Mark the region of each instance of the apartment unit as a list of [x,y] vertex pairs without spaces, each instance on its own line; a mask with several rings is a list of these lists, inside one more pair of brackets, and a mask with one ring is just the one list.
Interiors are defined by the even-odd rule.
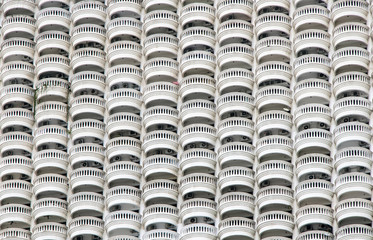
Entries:
[[0,117],[0,239],[9,240],[373,240],[372,164],[371,73],[373,3],[365,0],[58,0],[1,0]]

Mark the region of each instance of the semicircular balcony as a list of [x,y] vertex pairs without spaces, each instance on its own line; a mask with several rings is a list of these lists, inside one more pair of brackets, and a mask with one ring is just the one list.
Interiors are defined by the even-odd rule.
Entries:
[[142,223],[144,226],[146,228],[153,224],[162,223],[170,224],[176,226],[178,223],[178,208],[165,204],[156,204],[145,208],[143,212],[143,216]]
[[335,234],[336,234],[336,240],[348,240],[352,238],[363,238],[369,240],[373,239],[372,235],[373,233],[373,228],[370,226],[365,225],[361,224],[350,224],[339,228]]
[[[266,86],[268,87],[264,87],[257,91],[256,101],[256,105],[259,110],[261,112],[273,110],[283,110],[281,109],[286,108],[290,109],[291,108],[292,100],[292,92],[289,88],[280,86]],[[280,109],[275,109],[278,108]]]
[[220,117],[225,114],[232,111],[242,111],[251,115],[254,109],[254,97],[251,95],[246,93],[238,92],[234,92],[232,93],[228,93],[220,96],[217,100],[217,111]]
[[293,178],[293,165],[290,163],[285,161],[279,160],[272,160],[270,161],[266,161],[258,165],[256,171],[256,179],[259,185],[263,182],[272,179],[279,179],[279,182],[283,181],[291,183]]
[[119,90],[110,91],[108,95],[107,93],[106,100],[107,112],[114,113],[121,112],[126,109],[135,109],[134,111],[141,109],[142,101],[142,99],[141,92],[134,89],[127,88],[117,89]]
[[5,204],[6,203],[29,203],[33,194],[32,191],[32,184],[26,181],[20,180],[6,180],[8,181],[3,181],[0,185],[0,201]]
[[294,74],[296,78],[298,78],[302,75],[305,74],[312,72],[320,73],[325,75],[328,76],[330,71],[330,66],[331,62],[330,58],[327,57],[322,55],[316,54],[308,54],[302,56],[298,58],[294,61]]
[[38,147],[42,145],[54,143],[66,146],[67,144],[68,138],[68,134],[66,128],[58,126],[52,125],[50,126],[43,126],[37,129],[34,134],[34,143],[36,147]]
[[349,147],[352,141],[353,142],[361,142],[370,143],[371,137],[371,128],[368,124],[357,122],[346,122],[348,123],[343,123],[337,126],[334,131],[334,140],[337,148]]
[[217,15],[219,20],[220,20],[231,14],[236,14],[240,16],[242,15],[248,18],[251,18],[251,16],[253,9],[253,1],[251,0],[243,0],[233,1],[233,2],[229,0],[220,0],[217,5]]
[[219,164],[223,167],[228,167],[232,165],[238,164],[246,166],[252,166],[254,162],[255,151],[255,147],[252,145],[248,143],[242,142],[230,142],[232,143],[227,143],[221,146],[218,150],[218,160]]
[[166,180],[162,179],[163,180],[156,180],[148,181],[143,187],[143,193],[142,198],[147,205],[159,203],[162,203],[162,200],[172,201],[176,203],[178,198],[178,184],[175,182],[170,180]]
[[133,64],[141,62],[142,50],[142,49],[141,45],[135,42],[129,41],[121,41],[110,44],[107,51],[107,59],[111,67],[112,66],[120,64]]
[[139,164],[128,161],[121,161],[119,162],[115,162],[108,165],[107,166],[105,170],[106,174],[105,176],[107,184],[120,184],[127,183],[127,185],[137,184],[140,183],[141,179],[141,167]]
[[73,142],[77,139],[81,139],[80,142],[83,140],[83,142],[85,137],[92,137],[97,138],[103,140],[105,133],[105,126],[102,122],[97,120],[91,119],[86,120],[82,119],[83,120],[74,121],[74,122],[71,126],[71,138]]
[[360,167],[370,170],[372,166],[372,152],[368,149],[360,147],[348,147],[340,150],[336,152],[334,159],[334,167],[338,173],[339,172],[345,168],[353,168],[357,166]]
[[259,63],[270,61],[282,61],[286,59],[290,59],[290,57],[292,50],[291,45],[292,45],[291,41],[285,38],[281,37],[272,36],[272,37],[263,38],[256,43],[256,57]]
[[334,117],[336,122],[337,122],[342,119],[343,122],[349,122],[350,120],[350,116],[358,116],[366,118],[364,119],[368,119],[370,118],[371,110],[371,103],[369,100],[362,97],[347,97],[339,99],[335,102],[334,107]]
[[109,236],[113,236],[123,234],[125,234],[126,229],[131,231],[140,232],[141,226],[141,215],[137,213],[129,211],[123,210],[119,211],[112,212],[107,215],[105,219],[105,229],[107,233]]
[[300,131],[295,137],[295,141],[294,148],[298,154],[298,156],[309,153],[318,152],[322,153],[325,152],[330,152],[332,143],[332,134],[327,130],[315,128],[311,129],[309,129]]
[[190,100],[183,103],[180,108],[180,117],[184,125],[187,125],[200,122],[201,121],[205,122],[205,123],[209,122],[214,123],[215,121],[215,105],[213,102],[206,100],[196,99],[198,100]]
[[161,28],[165,28],[177,32],[178,26],[178,14],[175,13],[171,11],[165,10],[153,10],[155,11],[148,12],[144,17],[143,22],[144,20],[143,27],[144,32],[147,36],[153,33],[158,33],[159,29]]
[[70,25],[70,12],[67,10],[61,8],[55,7],[51,7],[39,10],[35,17],[36,21],[36,25],[38,29],[39,32],[51,30],[64,32],[62,31],[69,29]]
[[104,221],[98,218],[94,217],[89,217],[85,216],[83,217],[79,217],[72,219],[68,226],[68,233],[71,239],[72,238],[73,238],[80,235],[92,235],[97,236],[101,238],[103,237],[104,229]]
[[347,199],[339,202],[336,207],[336,219],[339,224],[341,224],[352,221],[355,222],[359,221],[359,223],[363,223],[372,221],[373,211],[373,205],[371,201],[366,199],[354,198],[352,199]]
[[40,223],[41,222],[49,221],[54,222],[61,222],[66,221],[68,212],[67,207],[68,205],[66,201],[61,199],[55,198],[44,198],[37,200],[33,205],[33,210],[32,215],[35,220],[36,221]]
[[332,117],[331,116],[331,108],[328,106],[320,104],[306,104],[297,108],[295,112],[295,123],[297,127],[301,126],[308,123],[315,122],[319,122],[330,126]]
[[223,22],[219,24],[217,32],[217,39],[220,45],[224,43],[229,43],[231,42],[233,38],[237,37],[251,42],[253,38],[253,25],[250,23],[246,21],[237,19],[231,19],[233,20],[228,20]]
[[296,187],[295,190],[295,195],[296,199],[302,207],[305,203],[310,204],[330,204],[332,200],[334,194],[333,191],[333,185],[330,181],[317,179],[311,179],[313,180],[308,180],[300,182]]
[[144,45],[143,52],[146,58],[149,59],[157,57],[168,57],[172,58],[176,56],[177,56],[178,52],[179,40],[174,36],[166,34],[153,34],[144,39]]
[[2,65],[1,70],[1,74],[0,74],[4,86],[18,78],[25,79],[29,81],[29,82],[33,82],[34,76],[34,68],[33,64],[21,61],[11,61],[13,62],[6,63]]
[[187,171],[188,172],[194,172],[199,170],[203,168],[214,170],[215,170],[216,162],[216,154],[211,150],[200,148],[194,149],[196,148],[192,148],[185,151],[183,151],[182,155],[181,153],[179,166],[185,176]]
[[179,94],[183,100],[184,101],[190,100],[194,100],[196,95],[201,96],[201,97],[207,95],[207,99],[213,100],[212,99],[215,94],[216,86],[215,88],[216,81],[211,77],[204,75],[190,75],[192,76],[184,77],[182,80],[180,84],[179,90]]
[[76,26],[72,28],[71,37],[71,43],[74,48],[79,45],[81,44],[85,44],[87,42],[95,42],[102,45],[103,47],[105,44],[106,34],[106,30],[104,27],[97,25],[89,23],[85,24],[83,24]]
[[351,173],[346,173],[337,177],[335,181],[335,189],[336,197],[340,200],[351,198],[365,198],[369,197],[372,190],[373,189],[372,178],[371,176],[364,173],[358,172]]
[[324,80],[318,79],[308,79],[299,82],[295,85],[294,90],[294,98],[298,106],[306,104],[311,102],[316,104],[321,103],[328,103],[331,95],[331,84],[328,82]]
[[197,224],[191,224],[184,226],[181,230],[180,237],[179,235],[179,240],[195,239],[199,238],[207,240],[215,240],[217,235],[217,231],[216,227],[212,226],[212,225],[200,223],[195,223]]
[[327,178],[332,175],[333,166],[332,164],[332,160],[329,156],[322,154],[314,153],[310,153],[312,154],[307,154],[297,158],[296,167],[296,171],[298,179],[308,174],[317,173],[322,173],[321,177]]
[[18,149],[32,153],[33,137],[29,134],[21,132],[8,132],[10,133],[3,134],[0,138],[0,144],[1,154],[4,156],[14,155],[12,151]]
[[144,78],[148,84],[151,83],[155,82],[164,81],[172,82],[177,80],[178,76],[178,62],[172,59],[166,58],[155,58],[145,62],[144,67],[144,73],[143,71]]
[[254,187],[254,181],[255,175],[254,171],[248,168],[244,167],[241,167],[236,166],[232,167],[229,167],[224,169],[219,172],[218,181],[218,185],[222,191],[226,188],[236,187],[243,186],[253,190]]
[[105,180],[104,177],[104,173],[102,170],[95,168],[89,167],[85,167],[87,168],[82,168],[76,169],[71,172],[70,179],[70,185],[73,192],[89,191],[96,192],[100,192],[104,188],[104,184]]
[[74,167],[82,165],[83,166],[88,166],[90,161],[100,164],[104,165],[105,153],[105,148],[102,146],[98,144],[90,143],[81,143],[83,144],[79,144],[72,146],[69,150],[69,159],[71,166],[75,166]]
[[[142,1],[140,0],[110,0],[107,4],[107,14],[111,16],[121,12],[125,12],[127,11],[132,13],[136,13],[137,15],[141,15],[142,3]],[[146,9],[146,4],[145,7]]]
[[218,235],[221,240],[226,240],[238,237],[242,237],[252,239],[254,239],[255,235],[255,221],[246,218],[240,217],[233,217],[235,218],[230,218],[223,220],[219,223],[219,230]]
[[12,60],[15,54],[16,55],[20,55],[25,56],[29,59],[33,59],[35,50],[35,45],[34,41],[28,39],[22,38],[10,38],[12,39],[5,40],[1,45],[1,55],[4,63],[5,63]]
[[183,7],[180,12],[180,16],[179,21],[182,26],[184,26],[189,23],[189,24],[194,22],[195,21],[207,22],[211,24],[212,25],[214,25],[215,19],[215,11],[214,7],[206,3],[190,3]]
[[348,91],[354,90],[362,92],[368,95],[369,93],[370,79],[368,75],[364,73],[356,71],[357,72],[348,72],[337,75],[333,80],[333,84],[334,84],[333,88],[335,96],[337,96],[345,92],[350,92]]
[[47,223],[42,223],[35,225],[32,231],[32,239],[35,240],[41,240],[47,238],[52,238],[56,240],[62,240],[66,239],[67,235],[67,228],[64,224],[49,222]]
[[149,180],[155,179],[159,179],[165,177],[166,179],[176,177],[178,176],[178,170],[179,162],[177,158],[167,155],[157,155],[146,158],[143,163],[143,168],[142,172],[144,177]]
[[129,186],[118,186],[109,189],[106,194],[106,199],[105,199],[108,209],[110,209],[115,206],[119,205],[124,207],[126,209],[138,209],[140,208],[141,196],[141,190],[135,187]]
[[216,55],[217,57],[217,62],[220,68],[223,70],[234,67],[248,69],[252,67],[253,63],[254,49],[246,44],[236,43],[232,44],[229,44],[222,47],[218,50]]
[[36,106],[35,113],[35,119],[37,123],[40,123],[50,119],[51,114],[55,120],[56,119],[60,120],[64,122],[67,122],[67,116],[68,118],[67,109],[67,104],[55,101],[50,101],[42,103],[41,103]]
[[220,215],[224,218],[227,216],[253,216],[253,215],[255,211],[255,197],[252,195],[248,193],[242,192],[229,192],[224,194],[219,198],[218,205],[218,210]]
[[119,137],[108,141],[106,148],[107,150],[107,157],[110,159],[115,156],[120,155],[124,155],[122,154],[133,156],[140,158],[141,156],[141,142],[138,140],[134,138],[130,137]]
[[1,207],[0,208],[0,225],[4,228],[14,227],[21,228],[29,228],[32,217],[31,214],[32,209],[30,207],[20,204],[8,204]]
[[273,136],[269,136],[261,138],[257,141],[256,150],[256,152],[258,159],[265,158],[269,158],[273,156],[279,156],[283,155],[283,156],[291,158],[293,149],[293,141],[289,138],[284,136],[272,135]]
[[[31,233],[30,231],[19,228],[7,228],[5,229],[0,231],[0,237],[3,239],[13,239],[26,240],[31,238]],[[58,240],[60,240],[59,238]]]
[[52,48],[57,48],[66,52],[70,51],[69,50],[70,42],[70,36],[67,34],[63,32],[50,31],[46,31],[35,36],[36,48],[37,53],[41,53],[48,50]]
[[147,84],[147,85],[143,90],[143,97],[142,99],[147,107],[162,105],[166,106],[171,105],[177,105],[178,95],[178,86],[172,83],[164,82],[154,82],[156,83]]
[[86,2],[85,1],[81,2],[75,3],[71,9],[71,19],[74,25],[78,25],[87,21],[99,25],[99,23],[104,23],[106,20],[106,6],[102,3],[98,1],[90,2]]
[[68,178],[58,174],[44,174],[35,178],[33,182],[33,191],[35,195],[39,198],[46,197],[66,196],[67,195],[68,187]]
[[263,113],[258,115],[256,123],[256,128],[259,135],[265,131],[269,131],[275,129],[280,129],[284,130],[288,132],[291,132],[292,126],[292,115],[289,113],[283,111],[279,111],[273,110],[275,111],[267,111]]
[[114,40],[122,35],[127,35],[132,36],[136,39],[141,39],[142,29],[142,25],[141,21],[131,17],[120,17],[109,21],[106,25],[107,32],[107,36],[110,41]]
[[180,239],[178,238],[179,236],[177,232],[171,230],[161,229],[155,229],[157,230],[152,230],[148,231],[143,235],[143,239],[146,240],[167,240],[176,240]]
[[69,213],[73,216],[79,216],[85,214],[89,212],[94,213],[98,213],[102,214],[104,210],[105,205],[104,202],[104,197],[100,194],[89,192],[82,192],[71,195],[69,199]]
[[11,108],[7,110],[3,110],[1,114],[0,115],[0,123],[1,129],[3,129],[14,126],[15,125],[19,125],[24,126],[30,129],[32,129],[34,121],[34,114],[30,111],[26,109],[20,108]]
[[159,149],[167,149],[167,153],[177,152],[178,148],[178,135],[175,133],[170,131],[162,130],[156,130],[158,131],[153,131],[146,134],[145,135],[143,139],[143,143],[142,148],[146,154],[152,151]]
[[131,65],[120,65],[110,68],[109,69],[107,75],[106,73],[107,79],[106,77],[106,82],[111,88],[115,88],[115,85],[123,82],[123,79],[127,79],[124,81],[132,83],[136,85],[141,86],[142,76],[142,70],[138,67]]
[[[95,119],[99,118],[97,119],[103,118],[105,110],[105,100],[100,97],[91,95],[84,95],[76,97],[70,102],[70,113],[73,119],[78,120],[79,117],[79,119],[88,118],[92,118],[92,115],[96,115]],[[86,117],[86,116],[90,116],[91,117]]]
[[31,107],[34,103],[34,90],[30,87],[19,84],[15,85],[9,85],[2,88],[0,92],[0,103],[2,104],[3,108],[5,108],[4,106],[10,103],[11,104],[17,102],[21,102],[26,105],[31,105]]
[[311,224],[323,224],[331,226],[333,226],[333,210],[331,207],[319,205],[310,205],[299,208],[296,213],[296,223],[298,227],[298,228],[302,228],[304,226]]
[[365,50],[364,48],[356,47],[346,47],[341,49],[340,49],[335,52],[332,57],[332,65],[333,67],[335,72],[338,73],[339,71],[337,70],[343,70],[343,72],[349,71],[353,71],[357,69],[360,70],[360,68],[368,69],[369,67],[369,51]]
[[49,54],[44,56],[40,57],[36,63],[36,67],[35,72],[38,76],[42,75],[44,73],[52,72],[56,72],[56,71],[64,74],[68,76],[70,68],[69,63],[69,59],[66,57],[59,55]]
[[358,43],[362,47],[368,45],[369,35],[369,27],[366,25],[362,23],[356,22],[351,22],[353,21],[336,26],[333,31],[333,45],[339,48],[347,47],[352,41]]
[[165,124],[170,125],[176,128],[178,124],[179,118],[179,114],[178,110],[174,109],[173,107],[161,106],[155,106],[157,107],[152,107],[148,109],[146,109],[143,113],[143,119],[142,121],[144,125],[145,129],[147,129],[152,126],[155,125]]
[[[33,13],[34,11],[35,5],[35,1],[33,0],[24,0],[19,2],[15,2],[11,0],[4,0],[2,3],[2,11],[4,12],[4,16],[5,15],[13,13],[17,13],[18,11],[25,12],[29,12]],[[20,230],[19,230],[20,232],[22,231]]]
[[329,11],[326,7],[315,5],[306,5],[308,6],[301,7],[296,9],[293,15],[294,20],[293,23],[295,30],[299,32],[300,31],[310,29],[318,29],[323,28],[328,29],[330,17],[329,19]]
[[221,94],[225,94],[225,91],[230,91],[241,88],[251,89],[253,88],[254,80],[254,74],[250,71],[246,69],[238,68],[230,68],[219,73],[218,78],[217,87],[220,93]]
[[266,13],[261,15],[256,18],[255,23],[255,29],[257,36],[258,36],[266,32],[269,32],[274,30],[283,32],[284,33],[288,35],[290,34],[290,31],[292,27],[291,24],[291,19],[288,15],[281,13],[277,13],[274,12],[270,13]]
[[216,65],[216,59],[215,55],[209,52],[200,50],[196,50],[198,51],[192,51],[182,55],[180,62],[180,70],[183,76],[186,76],[194,74],[200,74],[213,75]]
[[325,231],[319,230],[310,230],[312,231],[307,231],[299,234],[297,238],[295,239],[300,240],[317,240],[321,239],[326,240],[332,240],[334,239],[334,235],[331,233]]
[[286,206],[291,209],[294,199],[294,191],[290,188],[282,186],[278,186],[274,185],[276,186],[270,186],[261,188],[257,193],[256,203],[259,209],[278,209],[282,207],[282,206]]
[[33,168],[33,161],[29,158],[22,156],[9,156],[7,157],[3,157],[0,161],[0,177],[2,177],[9,174],[14,174],[14,173],[18,174],[22,174],[27,176],[30,177],[32,176]]
[[35,25],[36,20],[33,17],[25,15],[13,15],[15,16],[11,16],[5,17],[2,21],[2,28],[1,30],[4,40],[13,37],[23,37],[31,39],[33,38],[35,30],[36,30],[36,23]]
[[252,120],[244,118],[233,117],[220,121],[220,122],[218,126],[218,137],[219,137],[221,141],[226,138],[231,136],[240,135],[242,139],[242,140],[246,141],[253,138],[254,128],[254,123]]
[[125,130],[130,131],[130,135],[132,133],[140,133],[141,131],[141,117],[136,114],[130,113],[116,113],[118,114],[114,114],[110,115],[107,121],[106,128],[107,132],[109,136],[114,133],[118,131]]
[[40,80],[36,85],[36,93],[37,101],[42,102],[58,101],[62,101],[62,102],[66,101],[70,86],[69,82],[63,79],[57,78],[45,78],[47,79]]
[[341,22],[345,21],[352,22],[356,22],[361,20],[366,21],[369,10],[369,5],[370,4],[365,1],[361,0],[356,0],[350,1],[346,0],[342,0],[337,2],[336,3],[335,1],[331,7],[331,17],[336,25]]
[[274,236],[290,236],[293,230],[294,226],[294,218],[292,214],[290,213],[279,211],[268,211],[270,212],[266,212],[259,215],[257,221],[257,227],[258,233],[261,237]]
[[330,35],[326,32],[322,30],[312,29],[308,29],[310,30],[305,30],[298,33],[294,36],[294,49],[296,56],[301,51],[308,48],[313,47],[321,49],[328,51],[330,46]]
[[207,193],[207,195],[211,196],[215,195],[216,191],[216,186],[217,180],[215,176],[209,174],[203,173],[193,173],[195,174],[190,174],[185,176],[181,178],[180,182],[180,186],[179,190],[182,196],[184,196],[188,194],[188,193],[199,192],[203,192]]
[[216,128],[206,124],[193,124],[183,128],[180,134],[179,142],[183,149],[186,145],[193,143],[194,142],[204,142],[214,146],[215,145],[216,137]]
[[80,71],[83,70],[94,70],[98,68],[100,69],[104,69],[106,61],[105,60],[105,52],[97,48],[81,48],[83,49],[74,50],[71,57],[71,66],[74,72]]
[[199,26],[195,26],[197,27],[189,27],[182,32],[180,38],[180,47],[183,51],[187,48],[192,47],[196,45],[203,45],[213,49],[215,48],[215,31],[207,27]]
[[267,81],[274,79],[278,79],[286,82],[290,84],[292,76],[292,67],[288,64],[283,62],[277,61],[270,61],[258,65],[256,69],[256,74],[255,79],[258,85],[259,85]]

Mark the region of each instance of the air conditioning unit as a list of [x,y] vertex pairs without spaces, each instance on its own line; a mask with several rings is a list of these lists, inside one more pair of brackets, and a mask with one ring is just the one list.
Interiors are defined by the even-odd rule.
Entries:
[[315,179],[315,175],[310,175],[306,178],[311,179]]
[[196,223],[197,222],[197,218],[191,218],[190,221],[192,223]]
[[270,181],[266,180],[267,181],[264,181],[261,183],[262,187],[266,187],[270,185]]
[[120,156],[116,156],[114,159],[114,161],[120,161],[121,159],[121,157]]
[[88,162],[84,162],[80,165],[83,167],[87,167],[88,166]]
[[190,199],[194,198],[194,194],[192,193],[188,193],[185,197],[185,199]]
[[232,137],[228,137],[226,140],[226,142],[233,142],[233,138]]
[[84,143],[84,139],[79,139],[78,141],[77,139],[77,144],[83,144]]
[[307,124],[305,125],[304,125],[303,129],[306,130],[310,128],[310,126],[311,125]]
[[326,126],[326,124],[325,123],[321,123],[318,125],[322,128],[325,128]]
[[229,192],[235,192],[237,190],[235,186],[230,186],[229,188]]

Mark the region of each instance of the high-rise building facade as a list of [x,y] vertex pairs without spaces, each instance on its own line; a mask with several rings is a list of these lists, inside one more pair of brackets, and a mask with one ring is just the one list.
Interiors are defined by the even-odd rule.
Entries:
[[372,107],[371,74],[373,2],[365,0],[97,0],[1,0],[0,117],[0,240],[373,240],[372,163]]

